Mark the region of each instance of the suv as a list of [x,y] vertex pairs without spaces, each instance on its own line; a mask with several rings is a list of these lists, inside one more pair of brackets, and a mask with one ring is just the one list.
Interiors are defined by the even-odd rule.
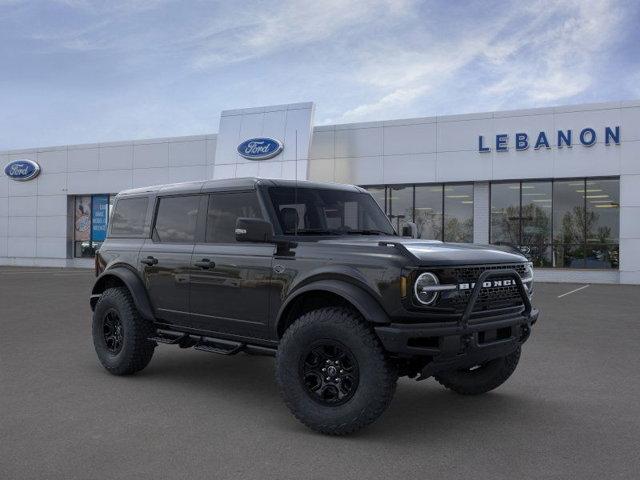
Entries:
[[286,405],[303,424],[323,433],[337,435],[351,433],[374,421],[390,404],[399,375],[422,380],[433,376],[441,385],[463,395],[483,394],[501,385],[514,371],[539,311],[532,308],[533,270],[525,256],[495,247],[451,244],[399,236],[372,196],[357,186],[251,178],[193,182],[123,191],[116,197],[107,238],[96,256],[96,280],[90,300],[93,313],[93,340],[100,363],[113,375],[127,375],[141,370],[148,364],[159,342],[227,355],[243,352],[276,356],[276,380]]

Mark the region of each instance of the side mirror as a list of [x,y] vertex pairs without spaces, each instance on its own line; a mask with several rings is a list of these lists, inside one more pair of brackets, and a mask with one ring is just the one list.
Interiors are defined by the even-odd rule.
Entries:
[[402,236],[404,237],[417,238],[417,226],[415,223],[411,222],[407,222],[402,228]]
[[270,222],[262,219],[252,218],[237,218],[235,232],[236,241],[241,242],[269,243],[273,242],[273,228]]

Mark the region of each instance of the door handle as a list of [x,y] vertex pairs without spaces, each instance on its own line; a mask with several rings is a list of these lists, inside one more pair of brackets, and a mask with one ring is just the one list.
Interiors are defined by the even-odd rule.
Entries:
[[204,269],[214,268],[215,267],[215,263],[210,260],[205,258],[200,261],[198,261],[194,262],[194,266]]
[[141,259],[140,262],[149,266],[152,266],[158,263],[158,259],[152,256],[148,256],[148,257]]

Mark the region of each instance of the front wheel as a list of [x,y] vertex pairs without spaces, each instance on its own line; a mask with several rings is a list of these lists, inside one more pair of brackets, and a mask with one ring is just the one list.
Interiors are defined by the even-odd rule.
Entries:
[[510,354],[473,367],[443,372],[435,375],[435,379],[441,384],[447,388],[457,393],[464,395],[479,395],[490,391],[500,386],[510,377],[517,367],[521,353],[521,348],[519,347],[514,352]]
[[325,434],[340,435],[352,433],[375,421],[388,406],[394,394],[397,380],[397,371],[394,364],[388,360],[374,332],[351,310],[331,307],[312,311],[302,316],[293,323],[285,333],[279,346],[276,361],[276,378],[282,396],[287,406],[300,421],[312,429]]

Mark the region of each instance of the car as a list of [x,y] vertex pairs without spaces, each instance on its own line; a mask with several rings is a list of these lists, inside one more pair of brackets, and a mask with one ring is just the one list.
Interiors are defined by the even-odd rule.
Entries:
[[276,381],[285,404],[302,423],[323,434],[348,435],[375,421],[391,403],[399,376],[422,380],[432,377],[449,390],[465,395],[478,395],[499,387],[514,372],[539,311],[532,307],[533,267],[522,254],[500,247],[447,243],[417,238],[415,225],[408,223],[399,234],[369,192],[358,186],[300,181],[245,178],[191,182],[128,190],[116,196],[106,239],[95,256],[96,278],[90,298],[93,340],[99,361],[112,375],[130,375],[147,367],[159,343],[227,355],[241,352],[275,356]]

